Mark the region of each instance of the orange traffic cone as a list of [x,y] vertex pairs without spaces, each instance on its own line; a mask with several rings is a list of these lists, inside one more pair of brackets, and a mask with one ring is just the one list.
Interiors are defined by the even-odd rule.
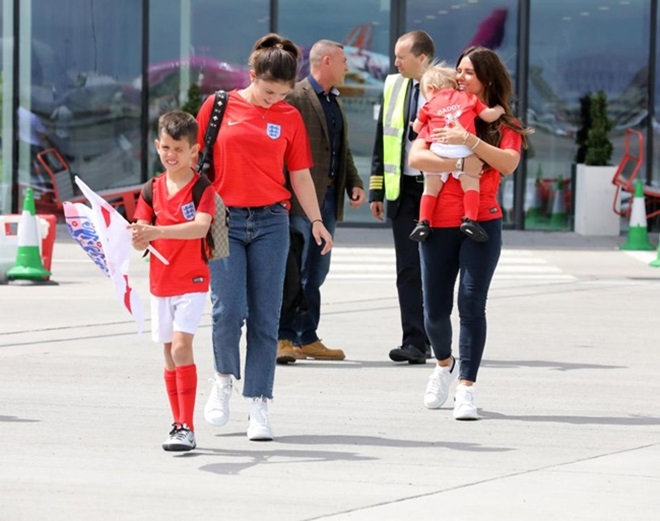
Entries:
[[18,226],[18,246],[15,266],[8,270],[7,275],[9,282],[15,281],[29,281],[32,283],[53,283],[47,280],[51,273],[44,268],[39,247],[41,241],[35,209],[34,197],[32,188],[27,188],[24,201],[23,211]]
[[622,250],[654,250],[653,246],[649,241],[648,236],[645,200],[642,181],[638,179],[635,185],[635,192],[632,201],[632,205],[627,240],[620,248]]

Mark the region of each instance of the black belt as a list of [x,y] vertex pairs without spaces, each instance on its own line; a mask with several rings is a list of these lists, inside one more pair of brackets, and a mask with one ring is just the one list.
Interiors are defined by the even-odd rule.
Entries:
[[423,184],[424,182],[424,175],[422,174],[414,176],[408,175],[403,175],[402,173],[404,181],[409,179],[413,180],[417,183],[419,183]]

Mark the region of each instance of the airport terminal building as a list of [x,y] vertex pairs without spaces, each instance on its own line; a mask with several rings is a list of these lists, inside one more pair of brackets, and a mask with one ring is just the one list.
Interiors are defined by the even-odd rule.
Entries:
[[[162,170],[153,147],[155,121],[165,111],[191,105],[198,91],[203,98],[219,88],[232,89],[247,85],[247,60],[254,40],[273,30],[294,40],[305,52],[321,37],[344,43],[350,69],[340,93],[348,116],[350,144],[361,174],[368,186],[377,112],[385,76],[393,71],[393,46],[399,34],[416,29],[426,30],[435,40],[437,57],[452,64],[467,45],[483,45],[494,49],[506,63],[515,83],[517,115],[536,130],[518,170],[503,183],[500,195],[507,228],[573,230],[574,207],[581,205],[576,198],[576,139],[581,127],[581,98],[602,90],[607,97],[615,166],[625,154],[626,130],[636,130],[629,141],[634,153],[641,156],[636,174],[649,188],[660,187],[660,146],[658,54],[658,9],[656,0],[112,0],[0,0],[0,121],[2,129],[0,167],[0,213],[19,213],[26,186],[34,188],[38,211],[49,212],[58,205],[51,175],[67,170],[98,191],[139,184]],[[366,206],[346,212],[346,222],[360,225],[374,222]],[[650,212],[658,199],[649,196]],[[301,76],[308,71],[303,60]]]

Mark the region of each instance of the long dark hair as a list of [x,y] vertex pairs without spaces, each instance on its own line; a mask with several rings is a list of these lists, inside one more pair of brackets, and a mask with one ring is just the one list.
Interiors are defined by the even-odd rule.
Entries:
[[467,58],[471,61],[475,74],[484,87],[483,101],[487,106],[492,107],[499,104],[504,108],[505,114],[494,123],[487,123],[476,117],[475,122],[477,135],[488,143],[498,147],[501,137],[501,133],[499,129],[501,125],[511,129],[521,135],[524,149],[528,146],[526,135],[533,133],[533,129],[525,127],[516,119],[510,106],[510,102],[513,96],[513,88],[509,73],[499,57],[495,52],[488,48],[472,46],[466,49],[458,58],[456,66],[458,67],[463,58]]
[[297,72],[298,60],[300,52],[297,46],[290,40],[282,37],[272,32],[256,41],[249,59],[249,65],[258,79],[283,83],[288,83],[292,88],[295,83]]

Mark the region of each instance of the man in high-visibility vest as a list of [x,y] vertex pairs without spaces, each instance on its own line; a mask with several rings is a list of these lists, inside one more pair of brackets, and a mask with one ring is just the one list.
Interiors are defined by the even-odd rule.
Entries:
[[[434,42],[425,31],[412,31],[401,36],[394,47],[395,61],[399,74],[390,75],[386,78],[382,103],[379,116],[370,177],[369,198],[371,213],[377,220],[382,221],[385,215],[391,220],[396,258],[398,296],[403,333],[401,345],[391,350],[389,356],[393,361],[420,364],[425,363],[430,350],[424,328],[421,273],[418,244],[409,238],[418,218],[424,178],[422,172],[408,167],[408,154],[415,136],[410,124],[425,101],[419,90],[419,81],[425,66],[434,58]],[[386,214],[384,206],[385,199],[387,203]]]

